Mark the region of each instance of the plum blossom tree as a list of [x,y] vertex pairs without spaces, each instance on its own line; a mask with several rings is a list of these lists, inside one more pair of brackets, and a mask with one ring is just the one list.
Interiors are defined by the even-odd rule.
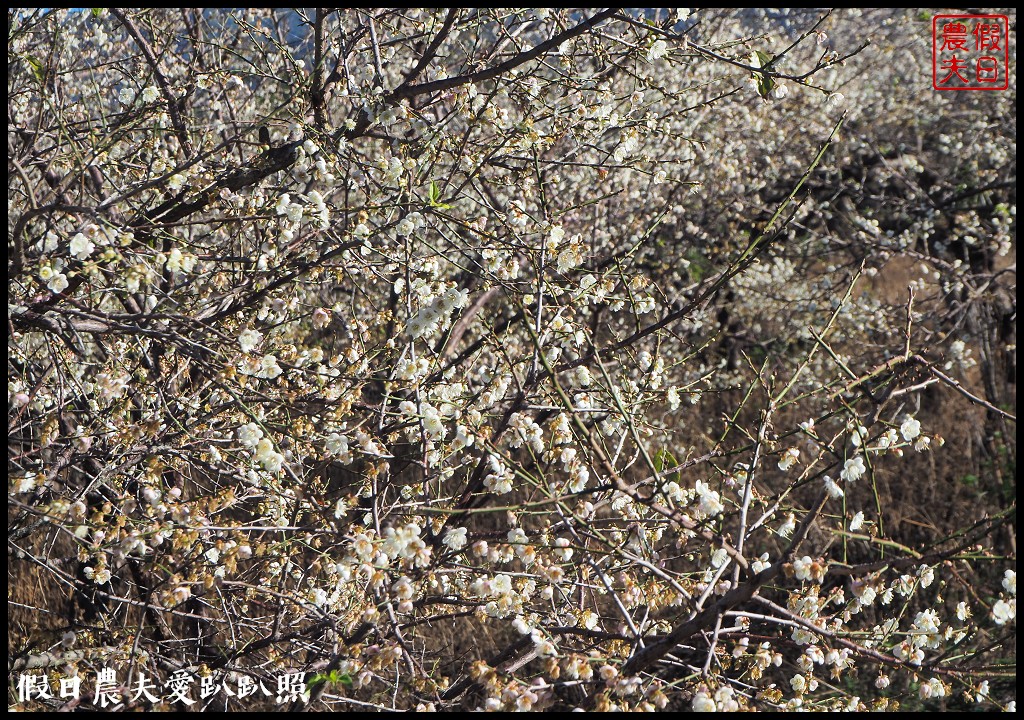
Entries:
[[[9,669],[71,677],[113,667],[121,679],[108,694],[126,707],[377,709],[861,710],[974,705],[1007,709],[1015,705],[1015,74],[1008,92],[930,94],[930,19],[910,11],[628,11],[624,9],[317,9],[9,10]],[[99,691],[74,700],[14,695],[19,707],[100,705]],[[139,676],[177,682],[178,693],[137,693]]]

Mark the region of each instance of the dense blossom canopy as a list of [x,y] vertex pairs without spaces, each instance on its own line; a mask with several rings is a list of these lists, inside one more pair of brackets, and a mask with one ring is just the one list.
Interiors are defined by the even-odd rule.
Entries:
[[[10,10],[8,27],[9,569],[9,666],[13,672],[87,677],[82,698],[11,697],[19,707],[121,704],[129,709],[311,707],[318,709],[778,709],[1013,708],[1015,700],[1015,65],[1007,91],[944,93],[931,90],[931,14],[914,11],[632,11],[613,9]],[[87,678],[106,667],[122,682],[100,699]],[[137,693],[139,673],[174,686],[179,692]],[[267,694],[199,693],[211,687],[267,687]]]

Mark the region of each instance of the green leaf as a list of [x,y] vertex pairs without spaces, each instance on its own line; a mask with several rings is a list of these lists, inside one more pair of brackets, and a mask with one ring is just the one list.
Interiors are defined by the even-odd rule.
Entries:
[[[667,468],[671,468],[675,467],[679,464],[673,454],[668,450],[663,448],[656,453],[653,459],[654,466],[656,471],[659,475]],[[678,483],[679,479],[678,471],[674,474],[674,478]]]
[[441,190],[435,181],[432,181],[428,190],[428,205],[431,207],[441,209],[443,210],[451,208],[451,205],[440,202]]
[[[753,72],[752,74],[757,82],[757,89],[762,98],[767,99],[776,86],[776,84],[773,78],[761,72]],[[755,50],[751,54],[750,65],[753,67],[771,70],[772,58],[762,51]]]
[[37,80],[42,84],[45,82],[45,75],[42,62],[32,54],[26,54],[25,58]]
[[706,256],[696,248],[690,248],[685,253],[685,257],[688,262],[686,269],[689,276],[693,282],[700,282],[713,271],[713,266]]
[[101,17],[104,11],[104,8],[91,8],[91,13],[94,18],[98,18]]
[[351,687],[353,683],[351,676],[346,673],[342,673],[337,670],[333,670],[328,673],[317,673],[311,676],[307,681],[307,689],[311,691],[317,687],[326,683],[333,685],[342,685],[347,687]]

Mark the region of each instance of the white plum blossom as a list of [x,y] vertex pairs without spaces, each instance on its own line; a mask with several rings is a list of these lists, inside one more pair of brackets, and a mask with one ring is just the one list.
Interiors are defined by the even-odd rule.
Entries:
[[843,498],[844,493],[841,487],[829,476],[825,475],[823,479],[824,484],[829,497],[836,499]]
[[657,39],[652,44],[647,53],[647,59],[649,62],[653,62],[667,55],[669,49],[666,41],[662,39]]
[[68,288],[69,284],[67,277],[64,273],[58,272],[51,275],[46,282],[47,286],[53,293],[57,294],[61,293]]
[[17,493],[28,493],[35,489],[38,479],[35,474],[25,473],[16,480],[14,492]]
[[588,469],[583,464],[576,464],[570,472],[570,481],[568,486],[569,492],[578,493],[583,492],[589,480],[590,474]]
[[259,331],[251,328],[247,328],[241,332],[238,338],[241,350],[246,353],[250,353],[259,344],[264,335]]
[[811,576],[812,559],[808,556],[804,556],[801,558],[795,559],[792,563],[796,579],[801,580],[808,580]]
[[248,447],[255,447],[259,441],[263,436],[263,431],[254,421],[240,427],[235,431],[241,445]]
[[279,197],[278,201],[275,207],[275,211],[277,215],[286,215],[291,204],[291,199],[289,193],[282,193]]
[[940,679],[932,677],[922,684],[919,689],[920,696],[925,699],[936,697],[940,698],[946,696],[946,688]]
[[349,446],[347,438],[337,433],[334,433],[328,437],[326,445],[327,451],[332,454],[338,454],[346,452],[348,450]]
[[331,314],[329,310],[322,308],[316,308],[313,313],[311,318],[313,327],[318,329],[322,329],[328,326],[331,320]]
[[545,243],[546,250],[550,253],[555,253],[562,242],[566,233],[564,229],[561,225],[556,225],[551,228]]
[[303,214],[303,207],[300,203],[291,202],[285,209],[285,215],[290,222],[294,223],[298,223],[301,221]]
[[935,577],[933,568],[926,565],[921,565],[918,570],[918,574],[920,581],[922,587],[929,587],[934,581]]
[[282,454],[275,451],[273,444],[269,438],[263,437],[258,442],[255,449],[255,458],[267,471],[273,474],[279,473],[282,469],[284,458]]
[[896,430],[892,428],[890,428],[878,438],[878,444],[875,450],[883,450],[895,446],[898,440],[898,436]]
[[259,369],[256,374],[257,377],[267,379],[273,379],[281,375],[283,371],[278,362],[276,356],[267,354],[261,359]]
[[865,520],[865,517],[863,511],[858,511],[853,517],[850,522],[849,527],[851,531],[855,532],[861,529]]
[[960,601],[957,606],[955,612],[957,619],[963,622],[970,618],[972,614],[965,601]]
[[997,624],[1002,625],[1015,620],[1015,607],[1016,601],[1014,597],[1008,601],[1003,599],[997,601],[993,604],[991,613],[993,619]]
[[510,492],[512,488],[513,475],[510,469],[495,455],[492,454],[488,456],[488,465],[490,472],[484,477],[484,484],[487,489],[496,494],[501,495]]
[[82,233],[77,233],[72,239],[70,243],[70,251],[78,260],[85,260],[94,252],[95,245],[88,237]]
[[699,509],[702,515],[706,517],[712,517],[724,511],[724,505],[721,501],[719,492],[712,490],[702,481],[698,480],[696,484],[696,493],[699,500]]
[[691,705],[691,709],[695,712],[715,712],[718,710],[714,700],[705,692],[701,691],[694,695]]
[[907,442],[912,441],[920,435],[921,429],[921,425],[919,421],[912,417],[908,416],[903,422],[900,427],[900,433]]
[[778,465],[779,469],[786,472],[792,468],[799,460],[799,449],[795,448],[788,448],[781,456]]
[[465,425],[459,424],[456,428],[456,435],[452,443],[452,449],[456,451],[472,446],[475,441],[475,437],[469,429]]
[[790,679],[790,684],[794,692],[801,695],[807,688],[807,680],[803,674],[796,674]]
[[859,455],[846,461],[843,469],[840,474],[841,479],[847,482],[854,482],[866,473],[866,468],[864,460],[862,456]]
[[850,431],[850,438],[851,444],[855,447],[860,447],[864,442],[867,437],[868,430],[862,425],[852,423],[847,427]]
[[169,252],[165,263],[165,267],[169,272],[176,273],[188,273],[194,268],[196,261],[195,255],[183,253],[180,248],[174,247]]
[[781,537],[788,537],[792,534],[796,527],[796,519],[794,513],[789,513],[786,518],[784,523],[776,530]]
[[443,542],[446,546],[455,551],[461,550],[468,544],[467,536],[468,532],[466,528],[456,528],[447,532],[444,537]]
[[573,241],[558,253],[556,266],[558,273],[565,273],[581,264],[583,260],[582,246],[579,241],[578,236],[574,236]]

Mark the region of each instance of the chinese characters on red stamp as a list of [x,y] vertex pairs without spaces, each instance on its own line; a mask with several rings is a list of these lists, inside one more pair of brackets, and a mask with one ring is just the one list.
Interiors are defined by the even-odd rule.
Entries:
[[932,18],[933,48],[933,87],[937,90],[1004,90],[1008,88],[1009,54],[1008,18],[1004,15],[937,15]]

